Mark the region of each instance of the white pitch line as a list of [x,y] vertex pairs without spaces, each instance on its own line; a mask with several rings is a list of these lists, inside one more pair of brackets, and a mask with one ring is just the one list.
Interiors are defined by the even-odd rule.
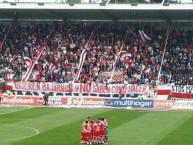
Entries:
[[39,134],[39,131],[35,128],[30,127],[26,126],[21,126],[15,125],[3,124],[9,126],[14,126],[18,127],[25,128],[32,130],[34,130],[36,133],[32,135],[22,137],[13,139],[4,140],[0,141],[1,142],[15,141],[18,140],[29,138],[35,136]]
[[3,115],[16,112],[25,110],[33,108],[34,107],[30,107],[28,108],[20,109],[7,112],[3,113],[0,113],[0,115]]

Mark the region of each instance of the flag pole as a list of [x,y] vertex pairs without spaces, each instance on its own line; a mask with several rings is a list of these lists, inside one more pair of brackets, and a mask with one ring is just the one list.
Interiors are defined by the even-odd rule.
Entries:
[[115,61],[113,64],[113,67],[112,72],[110,77],[110,81],[112,81],[112,78],[115,72],[116,67],[117,63],[118,60],[119,62],[120,56],[121,51],[122,53],[123,46],[124,45],[122,45],[119,52],[117,53]]
[[97,24],[94,29],[89,38],[88,42],[86,44],[85,48],[81,53],[81,57],[80,55],[81,62],[79,59],[78,71],[76,75],[73,80],[73,83],[78,80],[79,76],[80,76],[80,72],[82,69],[82,67],[84,63],[86,57],[89,44],[93,36],[97,26]]
[[50,37],[52,33],[55,28],[55,22],[54,24],[51,31],[48,36],[48,38],[45,43],[45,44],[37,57],[33,62],[30,68],[30,70],[29,68],[24,76],[26,76],[22,78],[22,81],[27,81],[35,65],[35,64],[38,60],[44,51],[45,51],[48,40]]
[[9,34],[10,28],[11,30],[12,25],[11,24],[5,36],[1,45],[2,48],[3,46],[3,45],[6,39],[8,34]]
[[168,20],[167,32],[165,41],[164,50],[161,61],[160,69],[159,70],[157,79],[157,83],[159,83],[160,75],[161,75],[161,71],[163,63],[164,57],[165,59],[165,54],[167,46],[167,43],[170,31],[171,26],[171,22]]

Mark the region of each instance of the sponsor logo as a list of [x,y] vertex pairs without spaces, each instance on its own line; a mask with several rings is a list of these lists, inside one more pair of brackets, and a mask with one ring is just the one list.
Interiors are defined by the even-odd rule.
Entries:
[[171,100],[154,100],[154,109],[171,109],[172,107],[175,103],[175,101]]
[[60,97],[50,97],[48,101],[48,104],[53,106],[57,106],[62,105],[62,98]]
[[113,100],[111,99],[105,99],[105,104],[106,106],[110,106],[113,105]]
[[101,99],[87,98],[68,98],[67,100],[67,104],[68,106],[73,105],[79,105],[77,106],[81,105],[79,106],[84,105],[93,105],[97,106],[100,105],[98,106],[103,105],[105,104],[103,100]]
[[107,99],[105,100],[105,104],[106,106],[117,107],[125,107],[140,108],[153,108],[153,101],[151,100],[143,100],[127,99]]
[[30,98],[26,99],[28,98],[10,98],[12,99],[7,98],[3,98],[2,101],[2,103],[17,103],[30,104],[34,104],[34,102],[35,104],[34,99]]
[[193,109],[193,101],[189,100],[190,101],[182,100],[165,100],[167,101],[163,100],[155,100],[154,103],[154,109]]

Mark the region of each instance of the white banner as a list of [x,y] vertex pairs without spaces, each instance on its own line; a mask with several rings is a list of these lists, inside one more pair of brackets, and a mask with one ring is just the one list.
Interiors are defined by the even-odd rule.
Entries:
[[118,94],[121,88],[124,94],[144,94],[148,92],[149,90],[149,86],[144,84],[139,85],[135,84],[129,84],[125,85],[121,84],[116,84],[106,85],[108,86],[101,84],[92,84],[74,83],[62,83],[60,84],[56,83],[52,83],[40,82],[42,83],[34,82],[12,82],[8,84],[12,86],[12,90],[25,91],[36,92],[40,91],[41,92],[46,92],[73,93],[84,93],[103,94]]
[[173,85],[172,88],[171,92],[180,93],[193,93],[193,85]]
[[111,72],[102,72],[102,76],[104,80],[109,80],[112,76],[112,80],[122,80],[124,75],[123,76],[123,72],[113,72],[115,73]]

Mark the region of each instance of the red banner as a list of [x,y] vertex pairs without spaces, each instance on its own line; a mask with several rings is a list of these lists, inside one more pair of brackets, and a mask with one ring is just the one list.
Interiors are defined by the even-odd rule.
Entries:
[[193,99],[193,94],[183,93],[173,93],[175,92],[171,93],[171,97],[174,98],[182,98],[189,99]]

